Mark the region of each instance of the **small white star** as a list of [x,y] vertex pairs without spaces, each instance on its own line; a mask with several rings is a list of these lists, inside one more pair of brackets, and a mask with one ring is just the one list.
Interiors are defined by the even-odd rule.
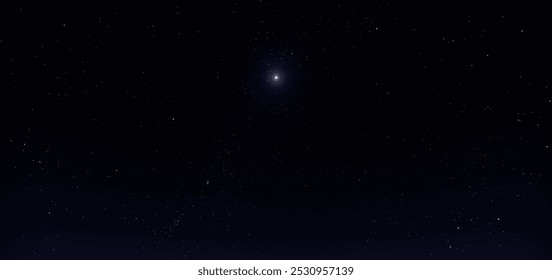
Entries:
[[280,77],[278,76],[280,75],[276,74],[273,76],[273,80],[276,81],[278,81]]

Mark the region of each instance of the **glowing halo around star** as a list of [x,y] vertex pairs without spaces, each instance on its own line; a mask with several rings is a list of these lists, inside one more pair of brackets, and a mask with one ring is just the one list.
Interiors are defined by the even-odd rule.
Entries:
[[270,51],[263,54],[258,54],[253,57],[254,61],[250,68],[249,90],[254,98],[264,101],[284,102],[297,94],[296,90],[298,87],[300,79],[301,62],[292,51]]
[[273,70],[269,72],[267,76],[267,82],[273,86],[274,87],[280,87],[284,85],[285,83],[284,78],[281,72],[282,71],[279,71]]

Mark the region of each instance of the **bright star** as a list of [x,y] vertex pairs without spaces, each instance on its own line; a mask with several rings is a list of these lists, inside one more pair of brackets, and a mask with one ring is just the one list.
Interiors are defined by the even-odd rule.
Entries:
[[278,81],[279,79],[279,74],[278,76],[277,74],[273,76],[273,80]]

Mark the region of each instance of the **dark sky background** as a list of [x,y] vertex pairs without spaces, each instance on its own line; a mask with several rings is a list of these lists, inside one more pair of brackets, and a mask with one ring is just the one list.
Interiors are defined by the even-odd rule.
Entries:
[[467,4],[464,0],[432,3],[374,1],[290,3],[263,1],[132,2],[56,3],[49,1],[15,1],[0,7],[0,125],[0,259],[486,259],[552,259],[551,223],[552,191],[552,119],[550,18],[544,7]]

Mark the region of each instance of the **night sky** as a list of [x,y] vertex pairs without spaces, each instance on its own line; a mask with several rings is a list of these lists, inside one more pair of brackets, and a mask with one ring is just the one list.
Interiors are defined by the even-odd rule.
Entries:
[[552,259],[552,119],[550,18],[544,7],[467,4],[464,0],[433,3],[372,1],[303,3],[260,0],[247,2],[226,1],[101,3],[18,1],[0,6],[0,258],[9,259]]

